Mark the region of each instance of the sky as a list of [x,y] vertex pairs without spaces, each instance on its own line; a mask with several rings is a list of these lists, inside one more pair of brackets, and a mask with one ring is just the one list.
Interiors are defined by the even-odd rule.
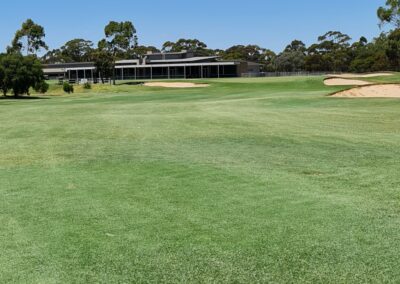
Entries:
[[104,36],[104,27],[110,20],[119,21],[132,21],[137,29],[140,44],[161,47],[166,40],[174,41],[180,38],[196,38],[206,43],[208,47],[224,49],[236,44],[256,44],[279,52],[294,39],[302,40],[307,44],[314,43],[319,36],[330,30],[338,30],[348,34],[356,40],[363,36],[371,39],[380,33],[376,11],[378,7],[384,4],[385,0],[337,0],[333,1],[321,0],[205,0],[198,1],[166,0],[137,1],[133,0],[73,0],[65,1],[43,0],[14,0],[1,2],[0,33],[0,51],[4,51],[11,41],[15,32],[28,17],[45,27],[46,35],[45,41],[51,49],[61,47],[66,41],[76,38],[84,38],[96,43]]

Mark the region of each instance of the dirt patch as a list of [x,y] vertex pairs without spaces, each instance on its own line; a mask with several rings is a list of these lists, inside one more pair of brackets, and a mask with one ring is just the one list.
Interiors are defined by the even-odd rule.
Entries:
[[207,84],[200,84],[185,82],[186,83],[180,82],[148,82],[144,84],[144,86],[151,87],[155,87],[174,88],[198,88],[209,87],[209,85]]
[[333,95],[333,97],[337,97],[358,98],[400,98],[400,84],[385,84],[383,85],[377,85],[365,86],[352,89],[340,92]]
[[380,72],[382,73],[378,73],[360,74],[350,74],[352,73],[336,74],[328,75],[329,77],[334,78],[368,78],[386,76],[391,76],[395,75],[393,73],[385,72]]
[[369,85],[372,83],[361,80],[357,80],[338,78],[329,78],[325,80],[324,79],[324,84],[328,86],[360,86]]

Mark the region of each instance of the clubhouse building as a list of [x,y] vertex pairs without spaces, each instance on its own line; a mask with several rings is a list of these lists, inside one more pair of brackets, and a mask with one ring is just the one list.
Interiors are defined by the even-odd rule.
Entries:
[[[260,73],[260,65],[252,62],[238,61],[221,61],[218,56],[197,56],[192,52],[185,51],[173,53],[149,53],[140,59],[122,60],[116,62],[115,70],[116,80],[146,80],[169,79],[191,79],[214,78],[240,77],[250,75],[254,76]],[[93,62],[84,62],[82,63],[65,63],[44,65],[44,73],[47,78],[52,79],[67,80],[73,83],[78,83],[83,81],[87,81],[96,83],[99,82],[99,75]]]

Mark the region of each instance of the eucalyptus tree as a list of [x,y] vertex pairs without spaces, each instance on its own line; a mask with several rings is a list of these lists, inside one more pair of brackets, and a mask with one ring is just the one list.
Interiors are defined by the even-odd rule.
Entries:
[[32,54],[36,54],[39,50],[43,49],[48,50],[48,46],[46,44],[44,40],[45,36],[45,31],[43,27],[37,24],[33,20],[29,19],[22,24],[21,28],[16,33],[12,43],[11,47],[8,48],[9,52],[21,52],[25,50],[27,55]]
[[[115,66],[116,60],[120,58],[125,58],[136,47],[138,43],[137,32],[132,22],[128,21],[124,22],[118,22],[112,21],[104,28],[105,39],[101,40],[98,45],[104,54],[106,49],[111,55],[114,61],[113,65]],[[113,74],[112,76],[113,80],[114,85],[115,83],[115,68],[113,68]]]
[[213,50],[208,49],[207,44],[197,39],[179,39],[178,41],[174,42],[168,41],[164,43],[162,47],[162,51],[167,52],[172,52],[191,51],[201,56],[206,56],[214,54]]
[[379,7],[378,11],[377,12],[378,17],[380,20],[382,25],[386,23],[393,24],[396,28],[400,28],[400,0],[387,0],[385,4],[385,6]]

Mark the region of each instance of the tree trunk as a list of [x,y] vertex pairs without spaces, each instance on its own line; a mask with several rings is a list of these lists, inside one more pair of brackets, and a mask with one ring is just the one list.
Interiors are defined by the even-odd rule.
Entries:
[[113,68],[112,75],[113,73],[112,77],[113,76],[112,80],[113,78],[113,85],[116,85],[116,80],[115,76],[116,78],[115,74],[116,76],[115,72],[115,68],[116,64],[114,61]]

